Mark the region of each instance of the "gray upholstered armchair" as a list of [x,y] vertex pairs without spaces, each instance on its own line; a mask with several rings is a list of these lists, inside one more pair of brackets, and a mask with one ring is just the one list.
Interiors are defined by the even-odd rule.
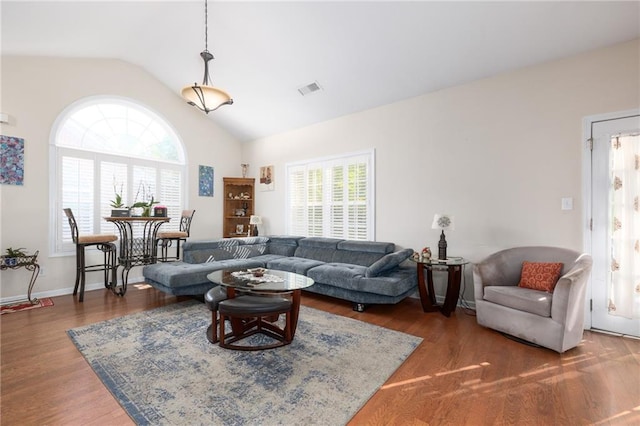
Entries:
[[[587,280],[591,270],[592,262],[591,256],[567,249],[552,247],[519,247],[503,250],[493,254],[474,266],[474,287],[477,321],[481,325],[561,353],[578,345],[582,339],[584,323],[584,311]],[[535,262],[560,262],[564,265],[560,273],[560,277],[552,293],[526,288],[518,287],[524,261]]]

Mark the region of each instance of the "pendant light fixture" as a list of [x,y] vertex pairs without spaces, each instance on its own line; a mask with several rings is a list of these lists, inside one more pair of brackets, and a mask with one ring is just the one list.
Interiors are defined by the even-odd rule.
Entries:
[[224,105],[229,105],[233,104],[233,99],[224,91],[210,85],[209,78],[209,69],[208,64],[214,57],[208,50],[208,13],[207,0],[205,0],[205,50],[199,54],[204,61],[204,76],[202,85],[195,84],[184,87],[181,92],[182,97],[186,100],[188,104],[194,106],[207,114],[215,110]]

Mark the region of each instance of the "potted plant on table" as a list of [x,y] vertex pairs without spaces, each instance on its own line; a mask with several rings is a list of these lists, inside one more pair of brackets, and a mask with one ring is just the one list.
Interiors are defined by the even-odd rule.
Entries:
[[153,206],[154,205],[159,203],[159,201],[155,201],[153,196],[151,196],[151,198],[149,202],[137,202],[135,203],[130,207],[135,208],[143,208],[141,216],[144,217],[150,217]]
[[18,258],[27,256],[27,253],[23,250],[27,250],[24,248],[19,248],[15,249],[11,247],[6,249],[6,255],[2,257],[4,264],[8,266],[16,266],[18,262]]
[[145,188],[144,182],[140,182],[136,195],[135,200],[138,200],[141,191],[142,193],[141,199],[150,201],[137,201],[130,207],[133,209],[142,209],[140,216],[145,217],[150,217],[154,205],[160,202],[155,200],[153,194],[151,194],[150,187]]
[[127,217],[131,214],[129,208],[125,206],[123,200],[122,195],[122,184],[119,193],[114,184],[114,190],[115,196],[113,200],[111,200],[110,206],[112,207],[111,214],[112,217]]

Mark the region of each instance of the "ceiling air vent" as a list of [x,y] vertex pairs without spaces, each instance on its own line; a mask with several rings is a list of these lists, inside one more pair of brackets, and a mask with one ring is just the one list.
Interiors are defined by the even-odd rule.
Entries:
[[314,81],[313,83],[306,85],[302,87],[298,88],[298,90],[302,96],[305,96],[314,92],[321,90],[321,88],[318,83]]

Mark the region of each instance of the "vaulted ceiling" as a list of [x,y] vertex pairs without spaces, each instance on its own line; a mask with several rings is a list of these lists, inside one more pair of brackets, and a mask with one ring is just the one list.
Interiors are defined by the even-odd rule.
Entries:
[[[293,1],[289,2],[209,1],[208,48],[215,56],[211,70],[212,84],[229,92],[236,103],[211,113],[209,117],[242,141],[252,140],[498,74],[640,37],[640,2],[477,2],[363,2]],[[182,86],[202,81],[204,67],[198,53],[204,49],[204,1],[13,1],[1,0],[1,47],[3,55],[35,55],[96,58],[117,58],[141,66],[167,85],[178,96]],[[303,97],[297,88],[315,82],[323,89]]]

